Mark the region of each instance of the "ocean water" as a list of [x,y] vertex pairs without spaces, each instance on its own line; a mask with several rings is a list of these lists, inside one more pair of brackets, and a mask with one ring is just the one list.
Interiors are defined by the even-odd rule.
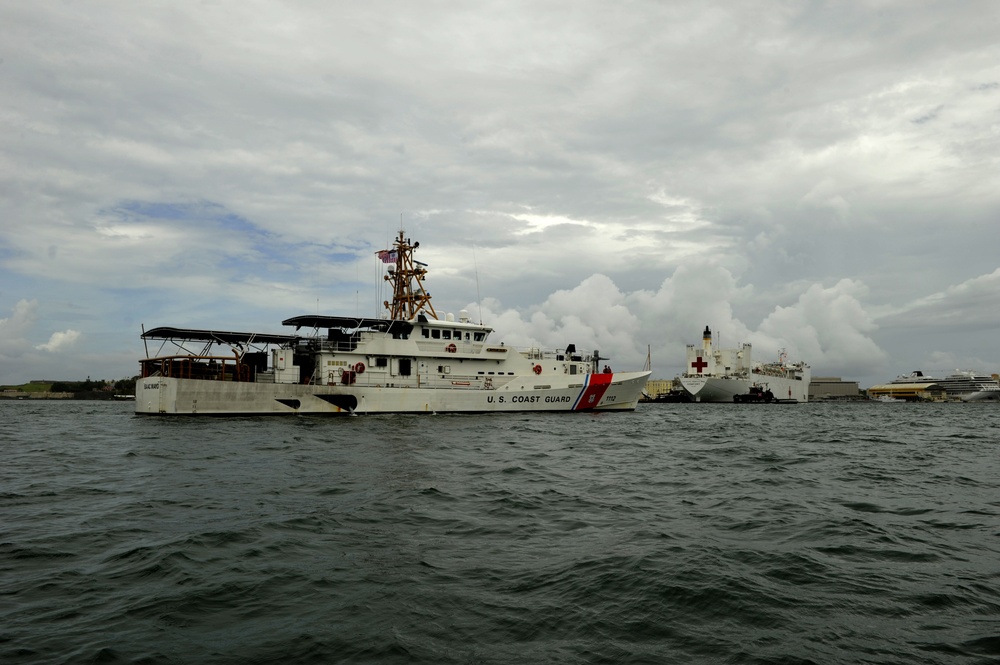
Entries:
[[0,401],[0,663],[997,663],[1000,659],[1000,411],[996,404],[641,405],[635,413],[317,418],[136,418],[129,403]]

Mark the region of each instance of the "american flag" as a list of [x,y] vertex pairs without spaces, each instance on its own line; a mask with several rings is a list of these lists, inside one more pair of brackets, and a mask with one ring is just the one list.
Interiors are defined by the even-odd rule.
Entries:
[[382,250],[376,253],[379,259],[384,263],[397,263],[397,254],[396,250]]

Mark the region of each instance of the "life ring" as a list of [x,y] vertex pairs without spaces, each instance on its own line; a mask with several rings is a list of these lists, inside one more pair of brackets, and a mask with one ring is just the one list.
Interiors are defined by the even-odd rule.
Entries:
[[457,346],[453,343],[450,344],[446,346],[446,351],[451,353],[455,353],[457,350]]
[[536,364],[533,368],[534,373],[537,375],[541,374],[542,370],[542,368],[540,365]]
[[358,362],[354,367],[354,371],[358,374],[362,374],[365,370],[365,366],[363,362]]

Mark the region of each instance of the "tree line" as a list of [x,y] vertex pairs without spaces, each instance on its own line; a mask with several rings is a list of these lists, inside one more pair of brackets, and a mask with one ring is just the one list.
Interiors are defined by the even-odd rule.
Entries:
[[58,381],[51,384],[49,391],[55,393],[73,393],[75,398],[94,399],[112,399],[116,395],[135,395],[135,383],[139,377],[135,376],[116,380],[93,380],[89,378],[85,381],[74,382],[70,381]]

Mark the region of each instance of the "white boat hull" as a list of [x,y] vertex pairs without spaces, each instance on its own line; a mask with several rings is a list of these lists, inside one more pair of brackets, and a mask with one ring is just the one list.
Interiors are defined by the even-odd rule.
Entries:
[[1000,401],[1000,390],[990,389],[985,390],[981,390],[962,396],[960,400],[968,402],[989,401]]
[[767,386],[778,400],[794,400],[800,402],[808,402],[808,381],[758,374],[751,374],[751,379],[731,376],[684,376],[680,378],[681,385],[695,402],[718,403],[734,403],[734,396],[747,394],[753,385]]
[[635,409],[650,372],[627,372],[610,374],[592,374],[561,377],[535,375],[518,377],[495,389],[394,387],[375,385],[314,385],[203,380],[157,376],[139,379],[136,390],[136,413],[174,415],[293,415],[297,414],[340,415],[390,413],[472,413],[495,412],[598,411],[629,411]]

